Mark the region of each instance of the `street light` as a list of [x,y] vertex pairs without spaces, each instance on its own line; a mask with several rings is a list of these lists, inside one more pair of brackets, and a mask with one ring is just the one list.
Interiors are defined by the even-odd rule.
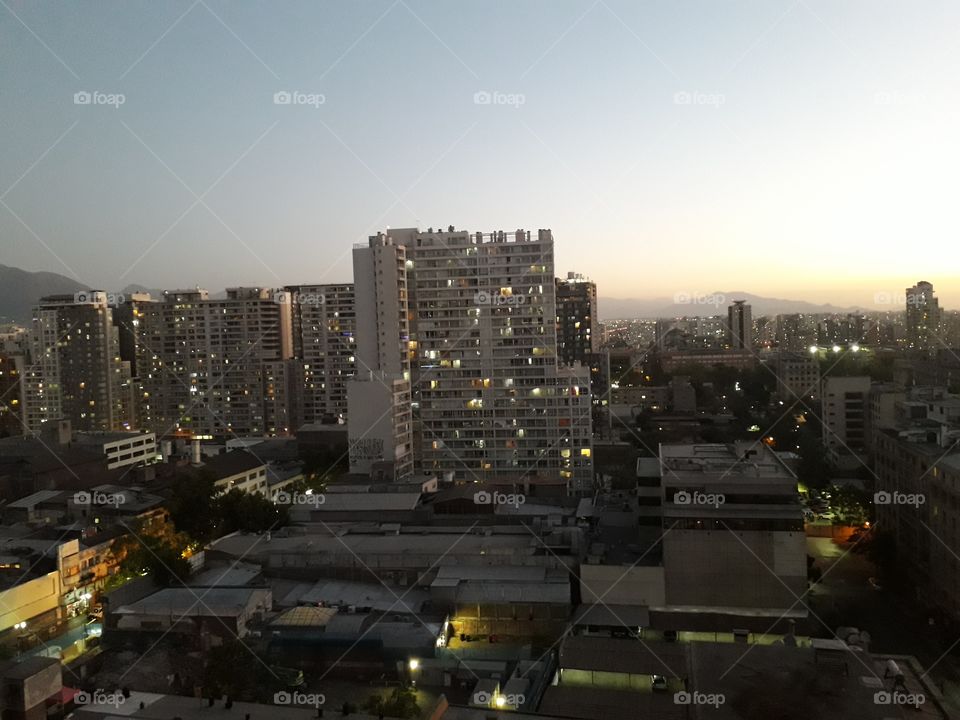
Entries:
[[409,660],[409,667],[411,671],[416,671],[419,667],[419,660],[414,658],[413,658]]

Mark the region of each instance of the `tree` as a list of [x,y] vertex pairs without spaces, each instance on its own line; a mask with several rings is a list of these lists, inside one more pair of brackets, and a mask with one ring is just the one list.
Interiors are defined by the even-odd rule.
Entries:
[[848,485],[839,486],[833,485],[831,489],[831,505],[845,522],[859,525],[866,521],[871,504],[870,496],[864,490]]
[[368,697],[363,707],[367,712],[381,716],[389,716],[405,720],[418,717],[420,713],[420,708],[416,701],[416,692],[411,688],[395,687],[389,695],[376,694]]
[[216,497],[218,493],[215,484],[215,477],[208,471],[202,470],[198,472],[184,472],[177,475],[173,481],[172,496],[168,505],[171,517],[177,530],[184,533],[197,542],[203,544],[218,536],[218,523],[219,515],[216,511]]
[[249,493],[234,488],[227,493],[218,496],[215,500],[215,508],[222,534],[228,534],[237,530],[249,532],[265,532],[286,524],[288,517],[288,507],[277,505],[262,495]]
[[176,532],[171,523],[165,519],[161,522],[139,523],[132,527],[127,527],[129,533],[115,541],[111,547],[111,552],[119,564],[119,572],[108,581],[108,587],[117,587],[139,576],[152,575],[157,583],[164,586],[178,585],[189,576],[191,569],[187,558],[192,553],[191,541],[185,534]]
[[239,640],[234,640],[212,648],[207,652],[203,678],[204,694],[209,697],[217,697],[225,694],[237,699],[257,699],[257,681],[264,667],[263,663],[257,658],[252,650]]

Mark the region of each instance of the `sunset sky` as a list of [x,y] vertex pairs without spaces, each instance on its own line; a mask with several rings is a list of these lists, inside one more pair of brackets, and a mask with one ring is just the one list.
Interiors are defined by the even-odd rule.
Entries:
[[[0,263],[58,272],[110,290],[137,282],[154,288],[348,281],[351,245],[386,226],[455,227],[483,231],[551,227],[557,242],[557,274],[576,269],[597,281],[601,296],[641,298],[729,290],[843,305],[871,305],[877,293],[898,293],[921,278],[933,283],[945,307],[960,308],[960,230],[956,176],[960,161],[960,3],[797,0],[725,3],[526,0],[467,2],[408,0],[337,3],[120,2],[64,3],[6,0],[0,11]],[[274,102],[281,92],[293,93],[290,105]],[[91,104],[76,104],[76,93],[90,93]]]

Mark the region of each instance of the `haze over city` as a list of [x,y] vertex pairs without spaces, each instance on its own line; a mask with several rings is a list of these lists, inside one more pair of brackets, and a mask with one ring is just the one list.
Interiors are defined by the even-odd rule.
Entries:
[[[349,247],[384,227],[459,227],[475,230],[551,227],[557,238],[557,267],[588,273],[606,298],[657,297],[738,289],[769,296],[868,308],[878,292],[898,292],[920,278],[933,282],[945,308],[960,306],[960,259],[951,175],[960,158],[957,134],[960,6],[948,3],[916,3],[904,18],[901,3],[751,2],[719,6],[707,3],[545,2],[461,4],[455,14],[442,2],[383,2],[361,4],[180,2],[74,4],[9,2],[0,29],[3,165],[0,169],[0,259],[9,266],[55,271],[113,291],[129,283],[161,288],[347,281],[350,277]],[[74,104],[77,92],[123,95],[123,104]],[[304,104],[275,104],[277,92],[302,93]]]
[[0,0],[0,701],[1,720],[318,720],[891,720],[960,718],[960,257],[955,173],[960,163],[960,3],[939,1],[733,0],[100,0],[94,3]]

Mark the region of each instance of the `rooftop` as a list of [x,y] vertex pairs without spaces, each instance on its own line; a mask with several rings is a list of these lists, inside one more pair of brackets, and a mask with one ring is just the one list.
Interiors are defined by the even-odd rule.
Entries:
[[214,588],[200,592],[187,588],[166,588],[136,602],[119,607],[115,612],[120,615],[131,615],[136,614],[174,616],[221,616],[228,617],[242,614],[258,593],[268,592],[261,589],[249,588]]
[[211,471],[217,479],[221,479],[252,471],[259,468],[265,467],[265,463],[252,453],[242,449],[238,449],[203,459],[201,471]]

